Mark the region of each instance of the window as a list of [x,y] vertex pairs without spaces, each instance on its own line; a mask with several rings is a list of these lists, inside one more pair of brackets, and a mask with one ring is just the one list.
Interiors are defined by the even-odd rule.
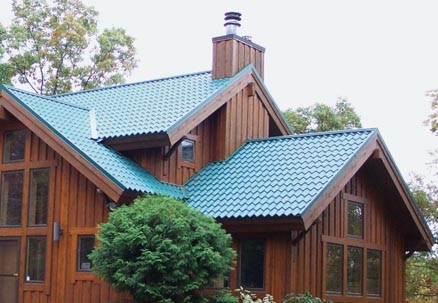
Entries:
[[354,202],[348,201],[348,235],[354,237],[363,238],[364,234],[363,232],[364,228],[364,205],[361,203]]
[[[382,251],[353,246],[345,246],[341,244],[327,243],[326,268],[326,293],[336,295],[362,296],[365,295],[369,297],[381,297],[382,293],[381,289],[382,283]],[[366,265],[366,294],[365,291],[364,271]],[[343,275],[345,269],[346,276]]]
[[3,162],[6,163],[17,162],[24,161],[25,147],[26,130],[21,130],[11,131],[4,133],[3,154]]
[[46,245],[46,237],[28,237],[27,248],[26,271],[26,282],[44,282],[45,275]]
[[363,257],[363,249],[358,247],[348,247],[347,252],[347,294],[352,295],[363,295],[362,287]]
[[326,286],[326,292],[340,294],[342,293],[343,275],[343,246],[334,244],[327,244],[327,263]]
[[261,239],[247,239],[241,241],[240,246],[240,278],[239,285],[245,288],[252,289],[264,289],[264,282],[265,260],[265,240]]
[[89,254],[93,251],[95,244],[95,236],[91,236],[89,235],[87,236],[78,236],[78,240],[77,265],[77,271],[91,271],[92,269],[92,265],[91,261],[88,257]]
[[21,211],[22,207],[23,187],[23,171],[12,171],[10,172],[3,172],[1,176],[2,180],[0,206],[0,226],[21,226]]
[[195,163],[195,141],[187,139],[186,139],[181,142],[181,160],[185,162]]
[[50,178],[49,169],[38,169],[30,171],[30,181],[29,202],[29,206],[28,225],[30,226],[47,225],[48,202],[49,198],[49,180]]
[[381,251],[368,249],[367,252],[367,295],[372,296],[381,297],[381,285],[382,281],[381,276]]

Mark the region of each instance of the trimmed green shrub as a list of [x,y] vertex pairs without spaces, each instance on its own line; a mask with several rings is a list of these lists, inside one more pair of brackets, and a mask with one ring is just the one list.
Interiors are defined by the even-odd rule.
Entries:
[[216,294],[213,296],[209,298],[209,302],[212,303],[238,303],[239,301],[238,297],[232,296],[231,291],[230,289],[226,288],[224,289],[218,290]]
[[90,255],[96,273],[119,290],[128,291],[138,303],[202,302],[203,300],[199,290],[204,287],[212,284],[215,279],[224,277],[231,269],[235,253],[231,246],[231,237],[214,220],[187,206],[181,201],[169,197],[159,196],[146,196],[138,199],[130,206],[122,206],[110,214],[109,221],[100,225],[97,237],[100,244]]

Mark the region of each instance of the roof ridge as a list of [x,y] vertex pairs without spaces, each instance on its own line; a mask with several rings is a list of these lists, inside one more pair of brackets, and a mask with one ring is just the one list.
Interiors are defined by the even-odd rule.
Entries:
[[206,71],[205,71],[189,73],[180,75],[172,76],[165,77],[148,80],[127,83],[121,84],[102,87],[74,92],[66,93],[55,95],[51,96],[55,98],[56,98],[68,96],[75,95],[92,92],[105,90],[125,87],[139,85],[147,83],[150,83],[162,81],[187,77],[204,74],[211,73],[213,72],[210,70]]
[[361,132],[368,132],[366,131],[375,132],[379,132],[377,128],[357,128],[355,129],[350,129],[338,130],[319,132],[315,132],[300,134],[291,135],[283,136],[277,136],[273,137],[261,138],[249,139],[246,143],[256,142],[263,141],[273,141],[277,140],[288,139],[304,137],[313,137],[329,135],[336,134],[348,133]]
[[86,107],[75,104],[65,101],[56,99],[51,96],[42,95],[35,93],[30,92],[23,89],[17,88],[13,86],[5,85],[0,85],[0,89],[4,88],[7,91],[14,91],[22,93],[36,97],[47,101],[60,103],[61,104],[73,107],[79,109],[87,111],[89,111],[92,109]]

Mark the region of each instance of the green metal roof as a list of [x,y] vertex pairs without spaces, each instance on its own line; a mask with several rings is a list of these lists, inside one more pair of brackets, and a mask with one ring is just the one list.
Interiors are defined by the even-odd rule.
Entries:
[[305,212],[343,171],[367,142],[379,132],[375,129],[354,130],[270,138],[249,141],[234,153],[231,157],[224,161],[211,163],[186,183],[186,188],[189,193],[189,205],[208,215],[218,218],[235,218],[297,216],[303,215]]
[[71,147],[79,154],[100,171],[124,190],[126,189],[134,191],[168,195],[179,198],[186,198],[186,193],[183,187],[166,183],[160,181],[140,166],[122,155],[91,138],[92,128],[92,111],[82,106],[67,103],[55,98],[41,96],[20,90],[12,87],[0,86],[0,89],[4,90],[10,95],[25,109],[47,127],[59,138]]
[[226,88],[228,84],[253,66],[249,66],[232,78],[228,78],[212,80],[211,72],[203,72],[174,77],[104,88],[54,96],[58,100],[65,101],[83,107],[94,109],[96,117],[98,138],[105,139],[141,135],[165,132],[173,128],[173,126],[196,110],[199,106],[206,102]]

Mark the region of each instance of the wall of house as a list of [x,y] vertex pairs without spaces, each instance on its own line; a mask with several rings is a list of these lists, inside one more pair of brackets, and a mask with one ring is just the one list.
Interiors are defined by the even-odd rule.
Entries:
[[[325,295],[326,244],[331,243],[381,250],[383,254],[383,269],[382,298],[367,298],[330,295],[325,297],[336,302],[404,302],[404,245],[403,238],[400,232],[400,223],[385,206],[386,199],[380,190],[372,181],[373,175],[367,175],[366,170],[362,169],[355,175],[329,206],[301,240],[297,244],[292,246],[292,257],[291,270],[292,274],[291,283],[291,290],[299,293],[309,291],[320,296]],[[353,239],[347,235],[346,219],[347,205],[347,200],[365,203],[365,209],[364,240]]]
[[[21,227],[0,227],[0,239],[19,239],[19,249],[18,302],[33,303],[56,303],[60,302],[73,303],[81,303],[132,302],[126,295],[117,293],[105,283],[98,279],[96,275],[89,272],[76,272],[77,248],[77,236],[82,235],[95,235],[97,224],[107,220],[108,212],[101,194],[96,193],[96,187],[65,160],[35,135],[28,130],[26,141],[25,161],[7,164],[0,163],[0,172],[23,170],[25,175]],[[48,216],[48,224],[44,226],[32,227],[27,227],[27,201],[29,194],[27,177],[30,170],[36,168],[50,168],[50,172]],[[38,236],[46,238],[46,266],[44,282],[40,283],[33,283],[25,282],[26,253],[26,240],[28,236]],[[18,123],[0,124],[0,151],[3,150],[3,131],[10,129],[24,128]],[[63,231],[59,241],[53,241],[53,221],[59,222]]]
[[[374,176],[366,174],[366,169],[362,169],[354,176],[318,219],[304,235],[297,232],[250,233],[251,228],[243,228],[242,233],[234,232],[233,237],[235,247],[238,252],[241,239],[257,237],[266,239],[265,270],[265,290],[253,292],[262,295],[266,293],[273,294],[278,303],[288,293],[302,293],[309,291],[314,295],[338,302],[404,302],[404,245],[403,238],[400,232],[400,222],[395,218],[391,217],[391,211],[385,207],[386,198],[372,182]],[[379,250],[383,252],[382,269],[382,298],[353,296],[325,295],[327,243],[331,243]],[[346,234],[346,212],[347,200],[362,202],[365,206],[365,233],[364,240],[353,239]],[[239,265],[231,272],[230,281],[230,289],[239,288]]]
[[[128,157],[132,159],[138,163],[159,179],[169,183],[183,184],[198,171],[209,162],[219,160],[224,160],[243,144],[246,140],[254,138],[264,138],[269,136],[269,132],[270,118],[267,110],[258,96],[248,87],[239,92],[212,115],[191,130],[188,137],[196,142],[196,160],[194,164],[181,161],[181,152],[179,146],[169,153],[169,147],[162,147],[122,152]],[[165,157],[166,153],[171,156]]]

